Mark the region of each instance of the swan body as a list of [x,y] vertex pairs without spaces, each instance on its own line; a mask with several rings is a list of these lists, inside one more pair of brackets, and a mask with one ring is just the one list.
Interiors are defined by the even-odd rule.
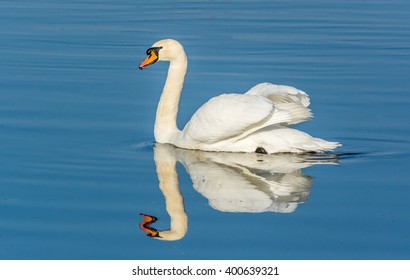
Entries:
[[208,151],[243,152],[278,153],[292,153],[321,152],[335,149],[341,145],[336,142],[331,142],[316,138],[298,130],[287,127],[307,120],[313,117],[309,108],[310,100],[306,93],[293,87],[266,83],[258,84],[243,94],[222,94],[211,99],[200,107],[181,131],[177,128],[176,121],[180,97],[187,68],[188,61],[183,46],[177,41],[171,39],[167,39],[156,42],[147,52],[148,57],[140,65],[140,70],[157,61],[170,61],[167,78],[158,105],[154,129],[155,142],[172,144],[181,148]]

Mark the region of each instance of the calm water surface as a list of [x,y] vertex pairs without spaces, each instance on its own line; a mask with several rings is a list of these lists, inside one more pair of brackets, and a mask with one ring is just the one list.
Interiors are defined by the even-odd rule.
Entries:
[[[410,2],[405,1],[235,1],[77,1],[0,1],[0,259],[410,259],[410,181],[409,177],[410,139],[409,89],[410,85]],[[190,152],[166,146],[154,146],[153,128],[156,106],[165,78],[168,65],[159,63],[141,72],[137,68],[151,43],[164,38],[175,38],[184,44],[190,62],[177,122],[182,127],[199,106],[211,97],[224,92],[244,92],[255,84],[266,81],[298,87],[310,94],[315,120],[296,126],[316,136],[344,143],[335,154],[317,157],[236,155]],[[165,241],[148,237],[139,228],[142,212],[159,218],[150,226],[178,241]]]

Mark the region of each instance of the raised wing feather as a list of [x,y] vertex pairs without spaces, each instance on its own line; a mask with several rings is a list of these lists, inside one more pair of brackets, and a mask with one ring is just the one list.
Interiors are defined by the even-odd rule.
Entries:
[[213,98],[199,108],[187,124],[183,130],[183,136],[207,144],[213,143],[241,135],[250,129],[257,126],[261,126],[270,119],[276,110],[271,101],[262,96],[254,96],[239,94],[224,94]]
[[307,94],[303,91],[291,86],[281,85],[277,85],[269,83],[260,83],[248,90],[245,94],[246,95],[263,96],[269,99],[276,104],[279,103],[291,103],[303,105],[304,107],[308,107],[310,104],[310,100]]
[[277,85],[269,83],[261,83],[248,90],[244,95],[255,96],[262,96],[268,99],[273,102],[274,106],[279,110],[286,111],[291,115],[291,119],[287,123],[282,125],[290,125],[302,122],[312,118],[312,113],[308,107],[310,104],[310,100],[308,96],[305,92],[291,86],[281,85]]

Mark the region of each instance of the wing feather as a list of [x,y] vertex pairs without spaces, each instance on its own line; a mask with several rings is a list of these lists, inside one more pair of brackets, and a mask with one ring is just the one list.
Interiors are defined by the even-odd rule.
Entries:
[[263,96],[274,102],[275,104],[280,103],[293,103],[302,105],[307,108],[310,104],[310,100],[307,94],[303,91],[291,86],[281,85],[277,85],[265,82],[258,84],[247,91],[245,95]]
[[289,112],[292,116],[290,121],[285,124],[290,125],[302,122],[308,120],[312,118],[312,113],[308,107],[310,104],[310,100],[307,94],[303,91],[291,86],[281,85],[277,85],[269,83],[261,83],[248,90],[244,95],[257,96],[263,96],[267,98],[273,102],[275,107],[280,110],[284,110]]
[[199,142],[210,144],[240,135],[256,125],[261,125],[271,117],[275,110],[273,103],[269,100],[261,96],[249,96],[241,94],[224,94],[213,98],[199,108],[187,124],[183,130],[184,136]]
[[275,85],[268,83],[262,83],[253,87],[244,94],[223,94],[213,98],[199,108],[184,128],[182,132],[184,138],[206,144],[210,144],[229,139],[242,138],[264,127],[277,124],[284,125],[289,125],[304,121],[312,117],[311,111],[307,108],[310,103],[308,95],[304,92],[289,86]]

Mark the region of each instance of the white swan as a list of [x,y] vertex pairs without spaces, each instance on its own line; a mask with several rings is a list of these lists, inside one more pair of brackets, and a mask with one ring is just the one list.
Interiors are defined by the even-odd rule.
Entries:
[[147,52],[148,57],[138,67],[142,69],[158,61],[169,61],[170,64],[166,81],[157,109],[154,131],[156,143],[168,143],[183,148],[210,151],[245,152],[274,153],[287,152],[293,153],[320,152],[336,149],[340,144],[336,142],[329,142],[288,127],[286,127],[309,119],[313,116],[308,108],[310,103],[308,95],[304,92],[293,87],[263,83],[256,85],[244,94],[223,94],[213,98],[199,108],[181,132],[177,127],[176,122],[179,101],[187,68],[187,59],[184,49],[180,43],[171,39],[157,41]]

